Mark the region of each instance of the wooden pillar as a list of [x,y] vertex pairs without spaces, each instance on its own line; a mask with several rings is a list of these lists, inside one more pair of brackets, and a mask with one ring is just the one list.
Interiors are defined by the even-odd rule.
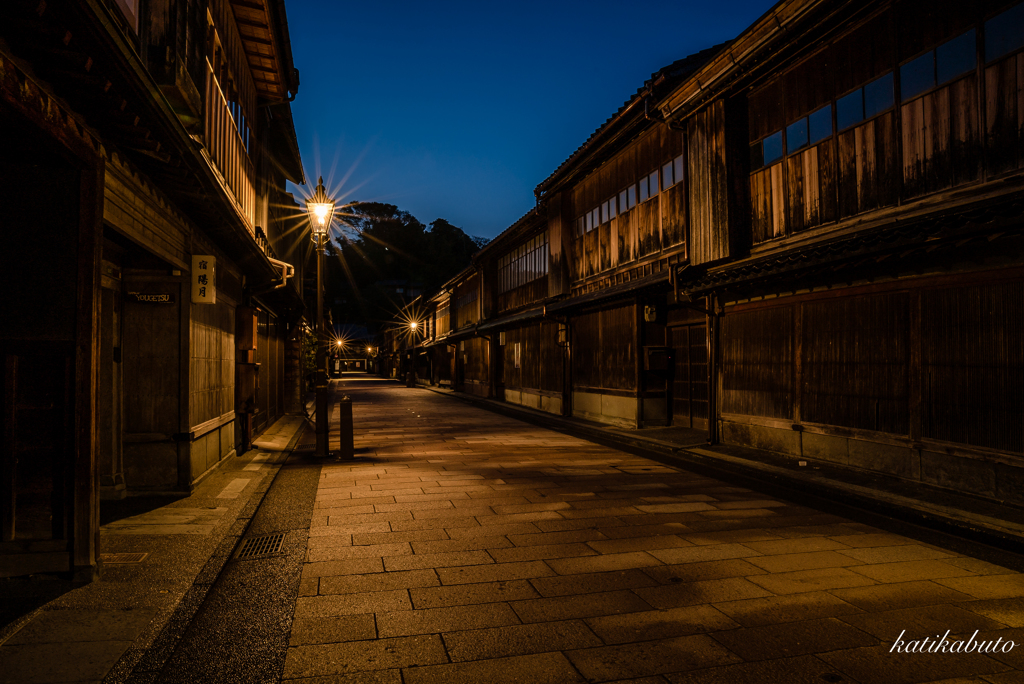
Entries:
[[100,352],[100,267],[102,248],[102,228],[104,163],[100,156],[94,162],[82,170],[80,186],[77,293],[77,312],[74,369],[74,406],[75,414],[71,538],[71,571],[77,581],[89,581],[99,576],[99,471],[97,455],[97,417]]

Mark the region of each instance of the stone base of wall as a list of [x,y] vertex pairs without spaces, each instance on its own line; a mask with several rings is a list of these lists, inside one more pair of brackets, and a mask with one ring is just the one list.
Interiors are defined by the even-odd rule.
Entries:
[[562,413],[562,401],[561,396],[554,396],[547,394],[542,394],[525,389],[504,389],[504,400],[509,403],[515,404],[558,415]]
[[573,392],[573,416],[587,420],[626,427],[636,427],[637,419],[637,401],[635,397],[628,397],[582,392]]

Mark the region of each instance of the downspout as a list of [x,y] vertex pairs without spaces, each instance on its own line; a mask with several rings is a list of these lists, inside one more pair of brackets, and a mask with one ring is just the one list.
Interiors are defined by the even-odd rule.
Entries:
[[708,398],[709,402],[708,411],[708,445],[717,445],[720,441],[718,421],[718,385],[720,365],[719,353],[720,331],[720,315],[718,311],[718,297],[713,291],[707,295],[708,306],[706,323],[708,352]]

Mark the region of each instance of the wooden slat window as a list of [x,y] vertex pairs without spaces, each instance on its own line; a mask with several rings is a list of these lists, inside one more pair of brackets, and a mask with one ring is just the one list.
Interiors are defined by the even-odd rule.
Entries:
[[977,179],[980,173],[980,144],[978,126],[977,32],[972,29],[902,64],[900,68],[901,112],[904,197],[911,198]]
[[730,314],[723,318],[722,341],[723,385],[722,412],[773,418],[788,419],[793,417],[794,326],[792,306]]
[[1024,3],[1020,3],[986,22],[984,26],[985,36],[985,158],[986,170],[989,176],[1000,175],[1024,167],[1024,50]]
[[922,348],[923,437],[1017,453],[1024,452],[1024,302],[1024,284],[1014,283],[995,285],[925,290],[922,295]]
[[903,292],[803,304],[801,418],[806,422],[840,426],[905,435],[909,432],[909,298]]

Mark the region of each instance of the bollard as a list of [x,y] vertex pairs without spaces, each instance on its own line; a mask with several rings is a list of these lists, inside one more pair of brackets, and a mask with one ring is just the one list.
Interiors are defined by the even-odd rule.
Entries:
[[406,386],[411,388],[416,386],[416,380],[414,371],[409,371],[407,375],[406,382]]
[[354,458],[354,431],[352,407],[351,399],[347,395],[342,397],[338,400],[339,414],[339,450],[337,454],[337,458],[342,459],[349,459]]

